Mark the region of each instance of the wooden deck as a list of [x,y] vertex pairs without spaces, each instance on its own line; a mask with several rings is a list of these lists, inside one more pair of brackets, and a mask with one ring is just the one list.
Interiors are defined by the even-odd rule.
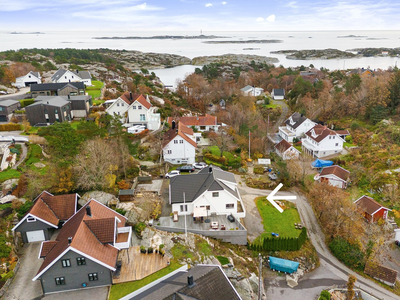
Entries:
[[[168,266],[169,258],[166,256],[162,257],[159,253],[145,254],[140,253],[140,246],[135,246],[130,248],[127,250],[121,250],[118,256],[118,260],[122,260],[122,265],[120,274],[117,279],[114,275],[113,284],[115,284],[132,281],[139,280],[144,278]],[[129,262],[128,259],[128,250],[129,252]]]

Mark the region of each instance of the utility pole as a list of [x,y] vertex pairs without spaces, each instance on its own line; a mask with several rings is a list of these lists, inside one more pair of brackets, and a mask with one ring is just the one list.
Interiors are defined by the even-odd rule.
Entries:
[[262,298],[262,256],[260,252],[259,254],[259,278],[258,295],[258,300],[261,300]]

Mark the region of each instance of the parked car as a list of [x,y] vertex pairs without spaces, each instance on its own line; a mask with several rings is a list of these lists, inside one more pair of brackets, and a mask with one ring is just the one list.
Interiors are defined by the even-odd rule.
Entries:
[[268,177],[272,180],[276,180],[278,178],[276,174],[275,173],[272,173],[268,174]]
[[228,215],[227,218],[230,222],[234,222],[235,220],[234,216],[231,214],[232,215]]
[[176,169],[177,170],[181,172],[188,172],[190,173],[195,171],[195,168],[191,165],[183,165],[185,166],[181,166]]
[[177,176],[180,175],[180,171],[176,170],[174,170],[170,172],[165,175],[165,178],[169,179]]
[[400,247],[400,241],[396,240],[395,243],[396,245]]
[[197,163],[193,164],[193,167],[196,169],[202,169],[208,166],[207,165],[207,164],[203,162],[199,162],[201,163]]
[[5,91],[0,91],[0,94],[2,95],[6,95],[9,94]]

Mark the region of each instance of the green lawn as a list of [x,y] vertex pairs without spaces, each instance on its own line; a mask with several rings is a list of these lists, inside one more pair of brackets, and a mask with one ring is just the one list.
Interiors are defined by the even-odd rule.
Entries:
[[294,204],[286,201],[281,201],[288,207],[281,213],[275,208],[272,205],[265,197],[260,197],[256,199],[256,204],[261,216],[263,220],[263,224],[265,232],[261,235],[267,237],[271,237],[271,232],[279,233],[280,237],[298,237],[301,231],[295,228],[294,223],[300,223],[301,221],[297,210]]
[[101,97],[101,90],[104,84],[103,82],[99,81],[92,81],[92,86],[88,86],[86,87],[86,91],[88,94],[88,95],[92,96],[93,99]]
[[74,121],[70,123],[72,128],[76,130],[77,130],[77,128],[80,123],[80,121]]
[[357,145],[351,143],[345,142],[343,143],[343,147],[353,147]]
[[227,257],[221,256],[216,256],[216,257],[221,264],[221,265],[225,265],[230,263],[229,259]]
[[168,274],[183,266],[174,261],[171,261],[171,264],[165,268],[144,278],[144,279],[136,281],[112,285],[110,293],[109,300],[116,300],[121,298],[133,292],[154,281]]
[[99,106],[99,105],[104,103],[106,101],[104,100],[93,100],[93,104]]
[[[225,151],[224,150],[222,154],[227,160],[227,165],[231,165],[240,164],[241,160],[240,156],[236,156],[236,158],[232,153]],[[216,155],[214,156],[220,157],[221,155],[221,151],[218,146],[212,146],[207,148],[207,150],[211,152],[211,154]],[[220,164],[213,162],[211,162],[212,164],[221,166],[220,165]],[[210,162],[205,161],[209,164]]]
[[14,169],[10,169],[8,170],[7,170],[0,172],[0,182],[6,181],[6,180],[14,178],[19,178],[21,174],[21,173]]

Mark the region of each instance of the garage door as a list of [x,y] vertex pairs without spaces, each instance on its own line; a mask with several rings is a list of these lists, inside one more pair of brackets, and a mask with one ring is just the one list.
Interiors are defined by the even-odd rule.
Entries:
[[26,232],[27,236],[28,243],[29,242],[43,241],[45,240],[44,231],[42,230],[39,230],[35,231],[30,231]]

